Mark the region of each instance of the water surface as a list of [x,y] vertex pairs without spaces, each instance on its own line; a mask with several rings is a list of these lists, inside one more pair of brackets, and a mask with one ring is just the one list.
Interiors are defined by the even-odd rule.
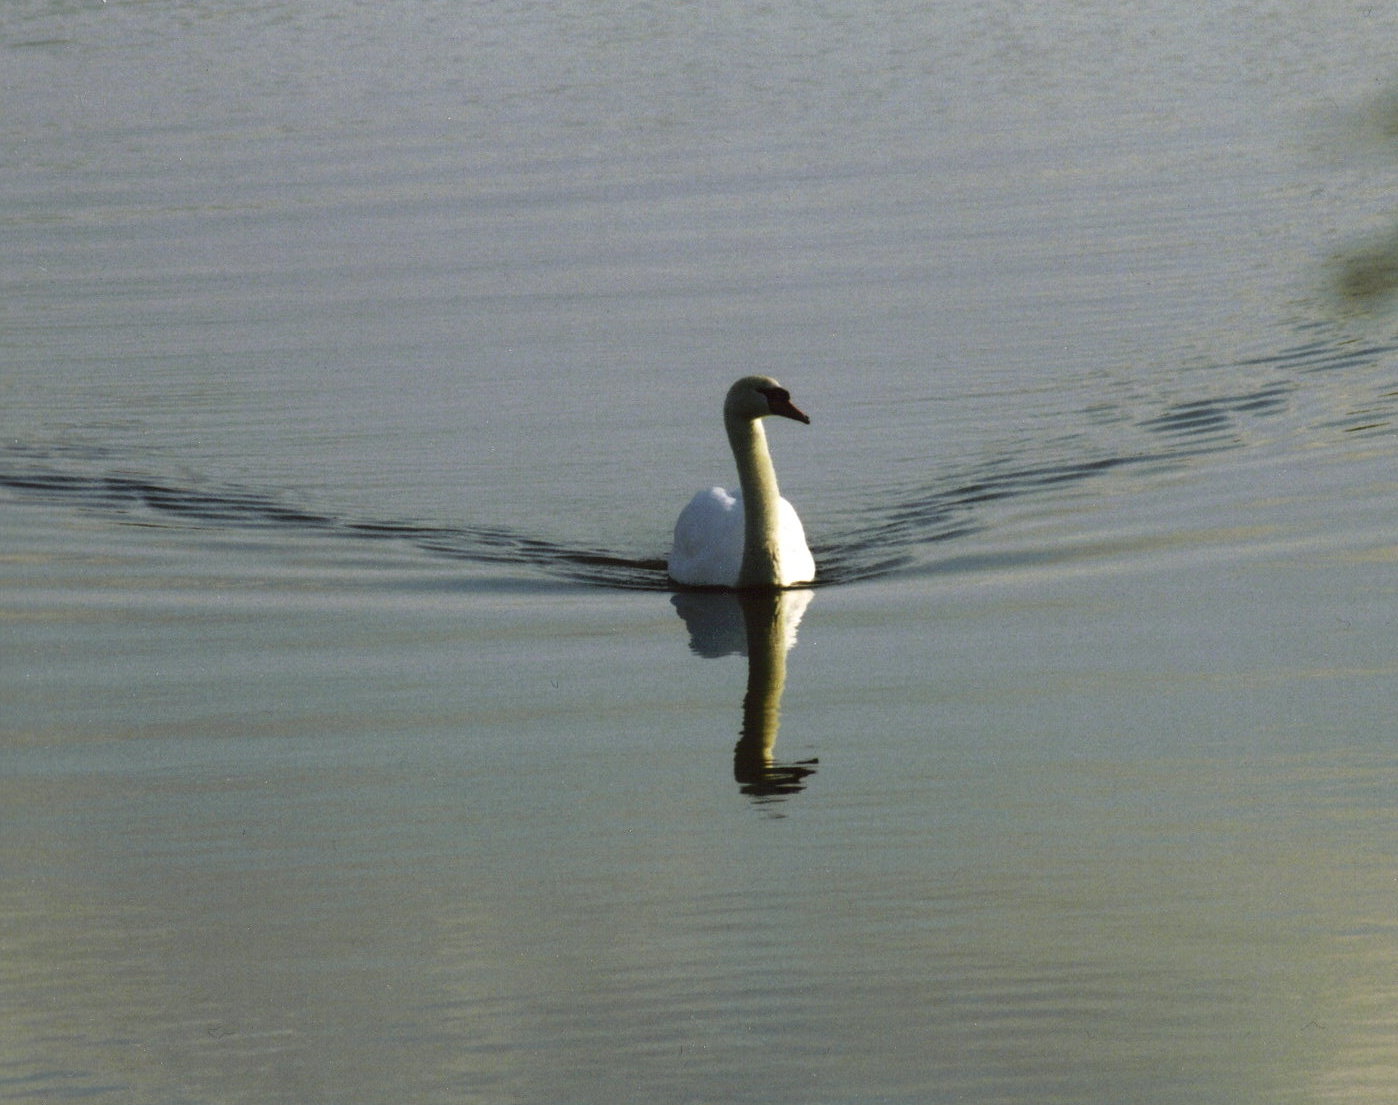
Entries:
[[[79,4],[20,2],[0,15],[5,120],[0,121],[0,608],[4,615],[0,1095],[128,1102],[1385,1102],[1393,1099],[1395,450],[1393,15],[1360,3],[1186,16],[1136,5],[755,8],[553,5]],[[771,431],[782,489],[800,508],[821,569],[816,588],[777,605],[671,593],[662,570],[670,523],[693,489],[730,478],[717,407],[732,378],[755,369],[780,377],[814,421]]]

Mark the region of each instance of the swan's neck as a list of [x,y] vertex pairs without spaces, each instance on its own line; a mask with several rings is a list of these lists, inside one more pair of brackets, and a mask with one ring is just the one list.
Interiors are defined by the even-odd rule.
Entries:
[[759,420],[724,417],[736,464],[742,493],[745,526],[743,554],[737,586],[741,588],[779,585],[778,538],[780,493],[764,430]]

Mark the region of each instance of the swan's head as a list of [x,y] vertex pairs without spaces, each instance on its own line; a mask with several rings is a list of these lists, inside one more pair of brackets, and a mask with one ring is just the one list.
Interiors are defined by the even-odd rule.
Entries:
[[772,415],[787,417],[806,424],[811,420],[791,402],[790,393],[774,379],[764,376],[749,376],[741,379],[732,385],[726,397],[724,408],[725,418],[755,420]]

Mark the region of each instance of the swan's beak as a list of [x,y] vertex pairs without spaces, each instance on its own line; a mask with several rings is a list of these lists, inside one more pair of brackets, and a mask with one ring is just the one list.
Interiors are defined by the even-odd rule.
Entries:
[[776,394],[768,393],[768,404],[772,414],[789,418],[805,424],[810,424],[810,418],[793,404],[788,396],[784,394]]

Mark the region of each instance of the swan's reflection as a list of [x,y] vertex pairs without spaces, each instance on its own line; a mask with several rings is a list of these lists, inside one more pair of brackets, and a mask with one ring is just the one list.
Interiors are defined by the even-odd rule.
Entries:
[[700,656],[714,658],[737,653],[748,657],[748,678],[740,736],[734,751],[734,775],[743,793],[763,799],[797,793],[805,787],[804,778],[814,772],[816,760],[779,764],[774,755],[786,674],[786,655],[796,642],[796,630],[813,594],[809,589],[741,592],[685,592],[675,594],[671,601],[685,621],[690,634],[690,648]]

